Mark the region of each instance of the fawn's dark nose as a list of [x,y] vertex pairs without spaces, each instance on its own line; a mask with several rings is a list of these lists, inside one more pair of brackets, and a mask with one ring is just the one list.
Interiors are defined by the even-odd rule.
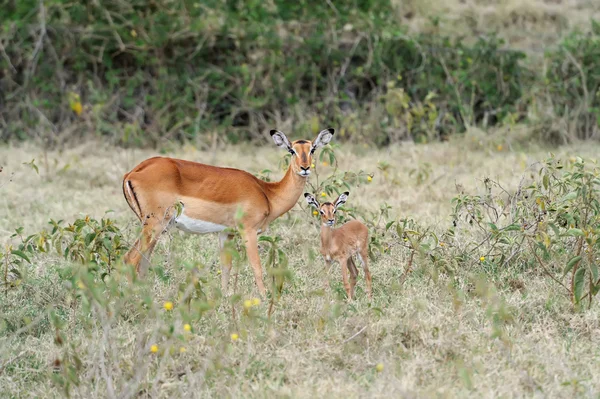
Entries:
[[300,167],[302,171],[308,171],[310,168],[310,166],[306,167],[302,167],[302,166]]

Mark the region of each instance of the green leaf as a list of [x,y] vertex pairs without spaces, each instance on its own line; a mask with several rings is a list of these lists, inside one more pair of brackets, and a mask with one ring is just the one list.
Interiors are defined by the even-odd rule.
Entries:
[[593,284],[600,283],[599,278],[599,269],[597,265],[598,264],[592,263],[590,266],[590,270],[592,275]]
[[96,233],[94,232],[87,234],[85,238],[85,245],[87,246],[95,239],[96,235]]
[[11,268],[10,271],[10,272],[14,274],[17,278],[22,279],[22,275],[20,271],[19,270],[15,268]]
[[546,190],[548,190],[549,184],[549,179],[548,174],[545,174],[543,177],[543,185]]
[[584,268],[580,268],[576,271],[575,275],[574,284],[574,291],[575,303],[579,303],[581,299],[583,293],[585,281],[585,275],[586,269]]
[[562,199],[562,201],[567,201],[572,200],[576,198],[577,198],[578,193],[575,191],[573,191],[565,195]]
[[520,225],[515,223],[505,227],[504,230],[507,231],[519,231],[521,230],[521,226]]
[[574,265],[582,259],[582,256],[579,255],[572,258],[567,264],[563,272],[563,278],[574,266]]
[[12,254],[17,256],[25,260],[29,263],[31,264],[31,262],[28,257],[24,252],[17,250],[12,250],[11,252]]
[[263,241],[271,243],[275,242],[274,241],[272,237],[264,235],[261,235],[258,240],[259,242]]
[[584,234],[582,230],[580,229],[574,228],[567,230],[566,234],[572,236],[584,236]]

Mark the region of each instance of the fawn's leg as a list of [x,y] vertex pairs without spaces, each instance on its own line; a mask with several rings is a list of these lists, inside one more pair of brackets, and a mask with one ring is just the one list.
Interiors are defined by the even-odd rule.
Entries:
[[365,275],[365,279],[367,288],[367,291],[369,298],[372,298],[372,280],[370,271],[368,265],[368,256],[367,251],[366,249],[362,249],[358,255],[360,261],[361,261]]

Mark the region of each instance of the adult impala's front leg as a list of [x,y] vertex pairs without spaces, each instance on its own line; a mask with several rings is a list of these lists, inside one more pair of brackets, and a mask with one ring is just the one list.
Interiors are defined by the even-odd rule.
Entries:
[[257,230],[253,229],[247,229],[243,231],[242,230],[241,234],[245,244],[247,256],[250,264],[253,270],[254,275],[256,284],[259,291],[263,298],[266,297],[266,290],[263,281],[263,276],[261,264],[259,255],[258,250],[258,243]]
[[134,244],[130,250],[126,254],[124,258],[124,262],[135,267],[136,273],[141,276],[145,275],[150,266],[150,257],[161,235],[169,223],[162,223],[156,219],[148,218],[144,224],[142,229],[141,236]]

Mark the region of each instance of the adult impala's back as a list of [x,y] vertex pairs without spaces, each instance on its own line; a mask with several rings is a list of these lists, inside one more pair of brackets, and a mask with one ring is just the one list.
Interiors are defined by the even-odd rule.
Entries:
[[[232,235],[224,231],[227,227],[234,227],[239,208],[243,227],[240,232],[245,244],[248,258],[254,273],[256,284],[261,294],[265,294],[260,259],[258,254],[257,235],[271,222],[292,208],[302,193],[310,171],[313,154],[318,147],[328,144],[333,136],[335,130],[330,128],[320,132],[314,141],[304,140],[289,141],[284,133],[274,130],[270,132],[275,143],[292,154],[290,166],[281,181],[272,183],[261,180],[249,173],[238,169],[219,167],[177,159],[158,157],[147,159],[124,175],[123,184],[124,195],[130,207],[143,224],[142,234],[125,256],[125,262],[135,266],[137,272],[143,275],[148,268],[151,254],[161,234],[172,224],[186,232],[201,234],[218,232],[221,255],[222,273],[222,288],[226,290],[231,267],[231,258],[224,250],[226,241],[232,239]],[[179,216],[174,204],[181,204]]]

